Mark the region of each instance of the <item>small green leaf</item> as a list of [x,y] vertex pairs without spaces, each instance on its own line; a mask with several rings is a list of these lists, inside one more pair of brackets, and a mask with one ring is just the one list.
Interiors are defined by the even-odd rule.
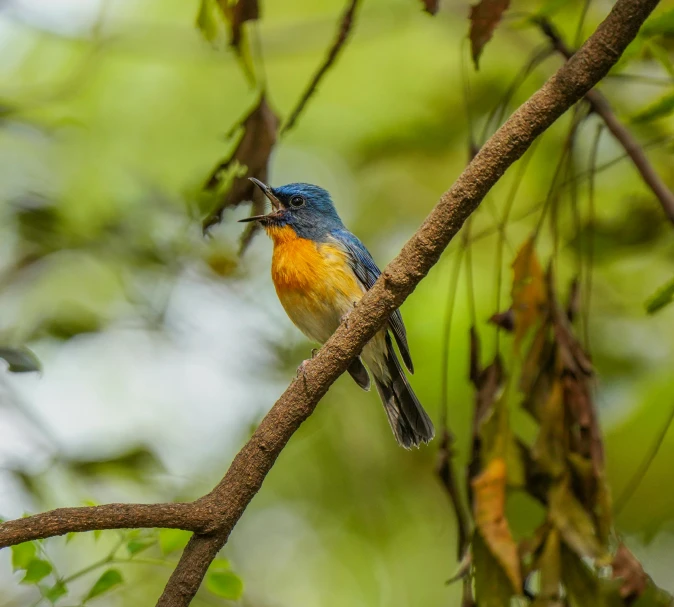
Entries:
[[642,26],[641,35],[646,37],[661,35],[670,35],[674,34],[674,8],[658,15],[650,17]]
[[127,549],[130,555],[133,556],[151,547],[157,543],[153,540],[133,539],[127,543]]
[[243,592],[243,582],[236,574],[227,570],[222,571],[211,571],[207,574],[206,583],[207,589],[212,593],[220,597],[230,600],[238,600],[241,596]]
[[633,116],[631,121],[634,123],[646,123],[669,116],[674,110],[674,93],[671,93],[662,97]]
[[75,532],[69,532],[66,536],[66,544],[70,543],[77,535],[77,533]]
[[191,532],[174,529],[160,529],[159,534],[159,542],[162,553],[167,554],[184,548],[187,544],[191,536]]
[[93,533],[94,540],[96,541],[101,537],[102,531],[103,530],[94,530]]
[[653,314],[674,301],[674,277],[657,290],[645,303],[646,310],[648,314]]
[[52,572],[52,567],[49,562],[39,559],[33,559],[28,565],[25,576],[21,581],[21,583],[28,584],[35,584],[43,579]]
[[41,366],[39,360],[32,351],[24,347],[15,348],[11,347],[4,347],[0,346],[0,358],[4,359],[9,365],[8,370],[11,372],[20,373],[41,371]]
[[207,41],[211,42],[217,37],[218,31],[218,19],[217,15],[218,9],[215,0],[201,0],[196,20],[196,26]]
[[48,588],[43,591],[43,596],[49,601],[54,604],[61,598],[67,594],[68,592],[67,586],[62,581],[58,581],[54,586]]
[[12,555],[12,562],[13,570],[16,571],[20,569],[27,569],[31,561],[35,558],[36,550],[35,544],[31,542],[19,544],[11,547]]
[[102,594],[123,583],[123,578],[120,572],[116,569],[109,569],[102,574],[86,596],[85,601],[87,601]]

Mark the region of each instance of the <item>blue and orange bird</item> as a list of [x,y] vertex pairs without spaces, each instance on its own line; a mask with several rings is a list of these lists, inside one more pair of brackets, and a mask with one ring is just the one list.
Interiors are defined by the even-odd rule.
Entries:
[[[368,251],[358,238],[345,228],[327,191],[317,186],[304,183],[295,183],[273,188],[254,178],[250,178],[271,202],[272,210],[269,214],[246,218],[240,221],[259,221],[273,241],[272,278],[279,299],[291,321],[310,339],[321,344],[325,343],[365,292],[372,287],[381,272]],[[411,388],[394,349],[391,338],[392,333],[407,369],[412,373],[413,369],[405,329],[400,312],[396,310],[385,327],[364,347],[361,355],[352,362],[347,371],[363,390],[370,390],[370,378],[363,362],[369,368],[397,442],[406,448],[429,442],[434,436],[433,424]]]

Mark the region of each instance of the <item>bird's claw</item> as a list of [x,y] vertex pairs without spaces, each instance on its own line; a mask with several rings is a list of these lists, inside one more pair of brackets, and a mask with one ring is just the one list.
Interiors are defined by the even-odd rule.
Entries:
[[308,360],[301,361],[303,362],[298,366],[296,374],[296,378],[299,379],[300,377],[304,378],[305,376],[306,365],[309,363],[310,359],[306,359]]

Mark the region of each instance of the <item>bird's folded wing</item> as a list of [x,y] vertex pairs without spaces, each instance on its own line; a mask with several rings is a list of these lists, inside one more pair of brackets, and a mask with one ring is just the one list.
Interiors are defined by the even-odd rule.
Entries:
[[[347,253],[351,267],[362,284],[369,290],[375,283],[381,272],[367,249],[357,237],[347,230],[343,229],[332,232],[331,236],[336,244],[340,246]],[[389,326],[394,336],[404,362],[408,370],[413,374],[413,365],[407,341],[406,331],[400,311],[396,310],[389,319]]]

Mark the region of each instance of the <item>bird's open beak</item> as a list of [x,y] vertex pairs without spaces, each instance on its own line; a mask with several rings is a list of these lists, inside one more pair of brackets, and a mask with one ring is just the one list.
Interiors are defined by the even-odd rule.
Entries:
[[282,206],[280,202],[273,192],[272,189],[261,181],[253,177],[247,178],[256,185],[261,190],[271,203],[272,207],[272,212],[266,215],[258,215],[249,217],[239,220],[239,222],[247,222],[258,221],[275,215],[281,210]]

